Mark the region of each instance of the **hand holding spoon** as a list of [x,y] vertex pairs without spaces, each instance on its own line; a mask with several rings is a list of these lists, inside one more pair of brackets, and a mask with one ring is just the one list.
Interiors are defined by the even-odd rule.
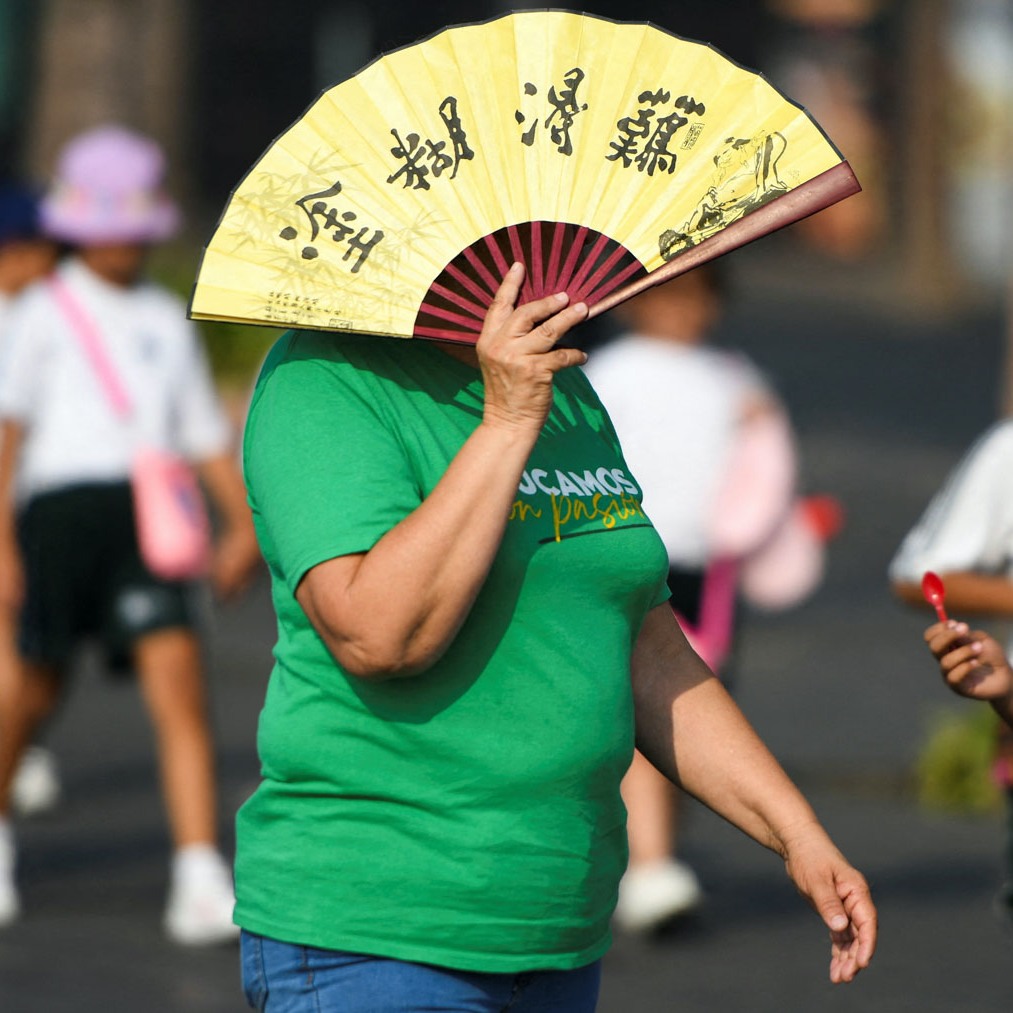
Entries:
[[922,579],[922,593],[927,602],[932,605],[940,622],[949,621],[943,604],[945,593],[944,585],[940,577],[932,571],[926,571]]

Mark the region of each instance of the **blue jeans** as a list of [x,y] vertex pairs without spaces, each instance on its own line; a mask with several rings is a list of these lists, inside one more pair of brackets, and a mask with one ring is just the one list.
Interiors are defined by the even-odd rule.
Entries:
[[573,971],[540,971],[512,974],[466,972],[384,958],[284,943],[243,931],[241,941],[243,987],[251,1008],[269,1013],[594,1013],[600,984],[600,961]]

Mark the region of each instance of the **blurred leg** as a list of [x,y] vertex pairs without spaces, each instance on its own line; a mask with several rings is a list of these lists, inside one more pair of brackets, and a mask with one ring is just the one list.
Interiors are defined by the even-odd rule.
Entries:
[[36,727],[54,708],[59,696],[60,683],[57,672],[53,669],[21,663],[14,652],[5,652],[2,662],[4,670],[0,692],[0,926],[11,923],[18,917],[21,907],[15,879],[16,852],[13,834],[8,816],[12,783],[20,760]]
[[153,632],[140,638],[135,645],[135,661],[143,697],[155,730],[164,798],[172,837],[177,848],[197,843],[212,844],[216,838],[216,800],[213,744],[208,719],[207,699],[200,648],[196,636],[188,630],[174,628]]
[[4,673],[0,679],[0,815],[6,815],[10,806],[11,785],[20,760],[36,729],[55,709],[60,697],[61,682],[58,670],[53,667],[20,661],[15,653],[5,651],[0,663]]
[[616,919],[620,926],[629,931],[639,932],[650,931],[694,910],[701,901],[700,887],[693,870],[675,858],[680,792],[637,751],[631,766],[622,784],[622,794],[627,807],[630,865],[620,885]]
[[[6,761],[0,752],[0,813],[11,807],[19,814],[28,815],[51,809],[59,797],[59,782],[52,753],[37,744],[39,728],[56,708],[59,696],[59,688],[54,677],[33,689],[22,686],[26,676],[22,669],[17,647],[17,619],[9,610],[0,612],[0,750],[5,739],[10,739],[18,757]],[[31,725],[28,731],[29,738],[23,743],[16,743],[17,733],[6,731],[16,709],[23,706],[29,707],[30,713],[26,716]],[[8,762],[15,762],[14,774],[9,777],[3,773]]]
[[217,848],[215,765],[200,647],[195,633],[179,627],[150,632],[136,640],[135,660],[142,693],[155,730],[166,810],[175,847],[172,861],[170,893],[165,915],[165,928],[174,941],[188,945],[209,945],[235,940],[240,932],[231,919],[235,900],[230,871]]
[[636,750],[633,762],[620,788],[628,811],[628,831],[631,866],[664,861],[674,853],[677,835],[677,789],[647,761],[640,752]]

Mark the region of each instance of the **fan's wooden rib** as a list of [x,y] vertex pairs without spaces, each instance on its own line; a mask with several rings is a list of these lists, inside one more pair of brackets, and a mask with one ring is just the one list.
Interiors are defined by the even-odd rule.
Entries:
[[610,293],[617,289],[632,277],[639,272],[646,272],[642,264],[634,258],[630,264],[621,270],[614,276],[606,280],[598,287],[597,296],[597,301],[599,302]]
[[600,234],[594,241],[590,251],[585,251],[574,275],[567,288],[575,293],[581,291],[587,277],[611,240],[607,236]]
[[484,288],[478,284],[477,280],[462,270],[453,260],[445,269],[451,277],[487,307],[494,295],[494,290]]
[[427,315],[458,324],[462,330],[476,333],[480,332],[484,315],[478,318],[478,327],[475,318],[467,317],[426,301],[420,307],[420,316]]
[[[480,320],[484,319],[490,300],[483,305],[475,303],[467,299],[460,292],[455,292],[436,281],[431,285],[430,292],[442,297],[460,309]],[[422,309],[427,306],[429,302],[423,302]]]
[[477,273],[479,277],[488,287],[492,293],[498,290],[500,282],[495,278],[478,256],[473,247],[469,247],[463,251],[465,258]]
[[543,271],[543,257],[541,233],[542,222],[537,220],[530,223],[530,272],[533,278],[536,289],[544,294],[551,294],[546,286],[546,281]]
[[415,326],[414,336],[449,341],[460,344],[476,344],[477,331],[465,331],[427,326]]
[[549,262],[546,272],[546,285],[548,290],[554,293],[559,291],[560,285],[559,274],[560,264],[566,231],[566,226],[560,222],[555,222],[552,235]]
[[622,245],[617,245],[616,249],[610,254],[600,268],[596,271],[583,283],[577,286],[577,290],[574,294],[574,298],[579,301],[587,301],[592,295],[598,296],[600,288],[619,262],[629,254]]
[[[507,258],[504,254],[493,235],[488,235],[484,237],[484,241],[493,259],[494,266],[500,271],[500,278],[505,277],[510,265]],[[498,291],[499,283],[496,286]]]
[[577,230],[560,272],[558,283],[561,289],[569,289],[576,266],[583,249],[588,231],[588,226],[580,225]]

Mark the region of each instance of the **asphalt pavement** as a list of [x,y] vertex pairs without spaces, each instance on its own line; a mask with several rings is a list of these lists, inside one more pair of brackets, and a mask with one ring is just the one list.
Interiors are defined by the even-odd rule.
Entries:
[[[1002,324],[997,307],[974,309],[956,319],[920,319],[852,291],[820,294],[778,291],[755,281],[746,284],[722,330],[726,341],[743,344],[767,369],[789,403],[799,432],[805,490],[837,494],[846,509],[846,526],[830,550],[826,582],[808,603],[786,614],[744,616],[734,693],[749,717],[807,794],[840,846],[869,877],[881,914],[881,945],[873,966],[848,987],[828,984],[829,943],[817,917],[794,892],[778,859],[695,803],[687,810],[682,852],[702,879],[708,899],[697,918],[654,940],[618,935],[605,963],[601,1013],[720,1013],[724,1011],[984,1013],[1010,1010],[1013,935],[992,911],[1001,872],[1002,819],[926,812],[913,799],[909,774],[933,713],[971,707],[941,689],[919,639],[929,615],[905,609],[889,598],[884,569],[900,538],[963,450],[995,414],[1002,357]],[[63,771],[64,799],[55,813],[19,823],[24,919],[0,935],[0,1013],[221,1013],[243,1010],[236,949],[187,950],[168,944],[160,928],[169,853],[147,721],[130,683],[110,683],[87,655],[50,737]],[[219,747],[224,841],[231,848],[231,815],[256,782],[255,724],[270,665],[274,621],[263,581],[244,601],[216,610],[209,650]]]

